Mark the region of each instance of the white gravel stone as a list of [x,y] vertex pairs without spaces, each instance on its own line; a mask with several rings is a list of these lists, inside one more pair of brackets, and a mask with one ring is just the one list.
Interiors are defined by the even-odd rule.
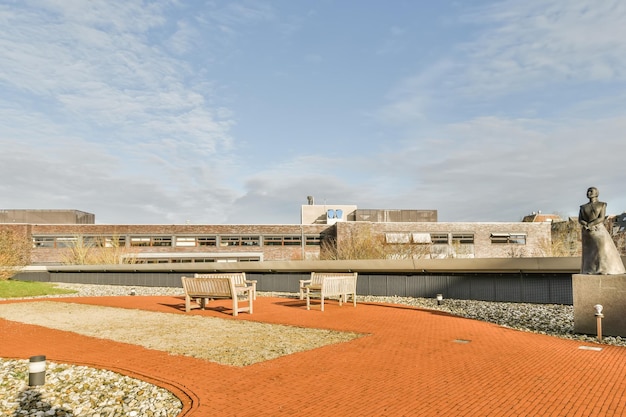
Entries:
[[[160,413],[164,416],[177,416],[182,409],[182,402],[169,391],[140,380],[109,371],[87,367],[47,362],[45,382],[42,386],[28,387],[29,360],[14,360],[0,359],[0,414],[6,416],[43,416],[134,416]],[[132,399],[132,406],[128,407],[123,406],[125,399]],[[158,404],[154,401],[155,397],[159,398]]]

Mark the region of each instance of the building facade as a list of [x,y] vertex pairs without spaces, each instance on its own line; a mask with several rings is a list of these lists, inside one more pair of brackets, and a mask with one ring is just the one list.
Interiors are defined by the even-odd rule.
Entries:
[[[340,248],[350,244],[355,236],[371,240],[388,248],[386,257],[400,259],[409,257],[426,259],[539,257],[550,256],[551,224],[547,222],[480,223],[474,222],[462,223],[412,220],[429,220],[436,217],[436,210],[364,210],[360,211],[353,206],[303,206],[303,223],[294,225],[111,225],[58,223],[54,224],[5,222],[0,227],[14,229],[32,241],[31,265],[83,264],[89,253],[101,250],[116,253],[115,260],[99,261],[103,263],[187,263],[316,260],[322,258],[324,248]],[[407,221],[385,221],[390,218],[411,220]],[[375,221],[358,220],[368,218]]]
[[76,210],[67,210],[61,209],[57,210],[51,209],[44,209],[40,210],[34,209],[0,209],[0,223],[17,223],[40,224],[95,224],[95,216],[94,214]]

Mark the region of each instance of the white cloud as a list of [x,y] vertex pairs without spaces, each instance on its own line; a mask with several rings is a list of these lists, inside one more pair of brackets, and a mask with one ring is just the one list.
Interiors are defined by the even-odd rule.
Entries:
[[146,143],[179,137],[183,142],[200,137],[206,145],[198,147],[197,152],[213,153],[220,146],[229,146],[227,132],[231,122],[220,119],[206,103],[203,95],[211,92],[191,90],[185,83],[192,73],[187,64],[165,54],[160,47],[149,43],[147,30],[162,23],[163,18],[158,15],[152,6],[143,8],[140,2],[119,2],[119,9],[109,2],[94,3],[91,7],[79,6],[75,9],[63,2],[49,2],[48,7],[62,16],[51,18],[44,14],[27,13],[25,17],[16,10],[10,19],[13,30],[0,38],[1,45],[9,51],[8,63],[0,77],[7,84],[19,90],[28,90],[43,100],[50,100],[66,118],[78,118],[94,127],[104,126],[113,131],[120,142],[139,129],[144,133],[138,136]]
[[[229,169],[234,160],[230,154],[233,146],[229,131],[233,123],[231,111],[210,104],[214,99],[210,81],[195,82],[189,63],[170,56],[165,48],[151,40],[152,30],[163,29],[168,2],[108,1],[63,1],[34,2],[37,7],[16,7],[0,6],[0,15],[7,25],[0,35],[3,64],[0,70],[0,86],[16,98],[5,95],[0,100],[0,132],[4,177],[14,179],[23,188],[19,200],[33,208],[50,208],[59,204],[94,212],[120,212],[112,218],[124,218],[124,212],[132,210],[149,212],[139,222],[159,222],[171,220],[223,220],[219,207],[231,203],[235,193],[222,189],[215,179],[223,176],[214,172],[207,178],[207,170],[197,166],[201,161],[215,169]],[[195,201],[193,209],[180,201]],[[198,219],[198,213],[207,213],[207,219]],[[185,185],[193,183],[199,187],[192,189]]]
[[524,1],[510,0],[480,9],[465,20],[490,25],[475,41],[468,42],[465,48],[469,61],[466,77],[471,83],[470,92],[484,91],[493,93],[540,86],[557,82],[623,80],[626,75],[626,46],[622,40],[626,35],[626,4],[620,1],[609,1],[575,0],[564,2],[556,0],[534,0]]
[[[354,81],[322,72],[299,74],[292,63],[313,50],[321,53],[307,57],[314,61],[323,56],[325,68],[337,65],[330,40],[316,35],[305,11],[254,2],[211,2],[201,5],[175,1],[105,0],[91,1],[31,1],[0,6],[0,58],[0,174],[17,188],[4,184],[0,188],[23,208],[73,208],[94,212],[99,222],[168,223],[279,222],[296,223],[307,195],[314,195],[317,203],[356,204],[362,208],[432,208],[440,211],[440,220],[515,220],[534,210],[575,211],[589,185],[597,185],[613,213],[626,207],[621,192],[620,148],[626,121],[623,88],[625,52],[623,22],[626,7],[618,2],[505,1],[478,8],[456,20],[467,38],[457,41],[455,49],[437,51],[434,58],[402,59],[421,52],[419,41],[413,47],[405,21],[383,22],[376,33],[390,32],[380,42],[353,40],[359,57],[350,68],[350,50],[341,56],[341,77],[355,73]],[[393,85],[373,122],[349,117],[357,111],[365,114],[384,85]],[[267,74],[289,72],[291,84],[267,84]],[[281,40],[280,47],[253,51],[267,39]],[[365,98],[362,103],[348,100],[350,85],[360,90],[353,96]],[[321,20],[330,10],[319,4],[316,19]],[[433,32],[428,42],[450,35]],[[337,148],[329,147],[324,135],[331,136]],[[363,68],[369,50],[372,67]],[[252,67],[229,66],[235,61]]]
[[[622,41],[626,36],[626,3],[618,1],[597,2],[590,0],[575,0],[564,2],[557,0],[507,0],[473,8],[459,19],[457,24],[465,28],[473,28],[472,37],[457,45],[454,50],[416,68],[415,74],[400,81],[388,96],[388,103],[380,111],[381,118],[392,124],[421,125],[438,113],[447,112],[455,114],[451,120],[480,116],[480,112],[511,112],[517,116],[532,114],[535,110],[533,104],[540,106],[551,100],[550,105],[559,106],[559,100],[564,100],[564,107],[572,105],[572,97],[590,99],[598,88],[593,86],[626,81],[626,44]],[[534,96],[537,103],[527,100]],[[548,91],[555,91],[548,97]],[[517,100],[520,95],[526,99]]]

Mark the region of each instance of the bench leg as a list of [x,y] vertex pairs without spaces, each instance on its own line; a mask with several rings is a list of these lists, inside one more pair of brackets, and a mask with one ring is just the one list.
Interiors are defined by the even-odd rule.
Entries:
[[185,311],[188,312],[190,311],[190,307],[191,297],[188,295],[186,295],[185,300]]
[[[253,302],[255,295],[254,288],[247,288],[246,291],[237,292],[234,296],[232,301],[233,316],[237,316],[240,311],[246,311],[250,313],[248,314],[253,314]],[[247,296],[247,299],[242,299],[242,301],[248,301],[248,308],[240,308],[239,305],[239,298],[238,300],[239,295],[243,295]]]
[[238,316],[239,309],[238,304],[238,297],[235,295],[233,298],[233,307],[232,305],[233,312],[233,316]]

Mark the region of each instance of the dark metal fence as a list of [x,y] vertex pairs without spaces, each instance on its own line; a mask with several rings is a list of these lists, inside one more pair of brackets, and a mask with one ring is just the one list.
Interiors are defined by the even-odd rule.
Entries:
[[[409,273],[382,274],[378,273],[359,273],[356,292],[360,295],[421,297],[432,298],[441,293],[446,299],[482,300],[487,301],[561,304],[573,305],[572,278],[571,273],[535,273],[520,272],[516,273],[452,273],[443,274],[425,273],[421,274]],[[71,272],[47,271],[45,272],[26,272],[19,274],[16,278],[21,280],[111,285],[169,287],[181,287],[180,276],[191,275],[183,272],[166,271],[136,272],[131,271]],[[247,272],[248,279],[258,280],[257,291],[298,293],[299,280],[308,278],[311,273],[297,272],[291,273],[269,272]]]

